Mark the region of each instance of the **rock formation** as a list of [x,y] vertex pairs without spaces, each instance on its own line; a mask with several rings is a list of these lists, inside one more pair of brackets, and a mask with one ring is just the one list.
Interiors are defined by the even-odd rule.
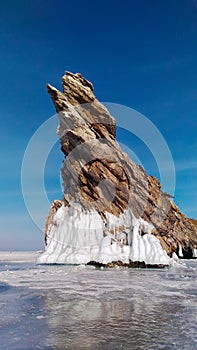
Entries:
[[[79,74],[73,74],[67,71],[62,80],[63,93],[48,84],[47,88],[59,117],[60,121],[58,132],[60,138],[62,151],[66,157],[62,169],[62,175],[64,190],[64,196],[62,200],[54,201],[47,219],[45,233],[46,245],[50,240],[50,236],[55,234],[55,226],[60,225],[60,220],[66,220],[76,214],[67,211],[73,205],[82,211],[91,226],[91,220],[87,213],[95,213],[98,226],[100,225],[103,237],[110,237],[112,245],[113,239],[121,246],[131,246],[133,237],[129,232],[134,232],[134,227],[138,225],[138,233],[143,240],[148,233],[150,239],[157,237],[157,241],[170,257],[173,252],[182,254],[189,251],[195,256],[197,247],[197,224],[185,216],[173,202],[171,196],[161,190],[161,185],[156,178],[146,174],[145,170],[140,166],[135,164],[121,149],[116,140],[116,122],[107,109],[95,97],[92,84]],[[132,265],[134,255],[129,256],[127,264]],[[113,262],[118,264],[118,260],[114,258]],[[59,213],[64,207],[64,212]],[[133,219],[128,219],[129,214]],[[135,262],[139,260],[135,257]]]

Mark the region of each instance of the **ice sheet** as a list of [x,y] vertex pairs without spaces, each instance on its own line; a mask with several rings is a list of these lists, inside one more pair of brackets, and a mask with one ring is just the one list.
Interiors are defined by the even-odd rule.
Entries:
[[6,253],[0,253],[1,266],[0,281],[0,328],[1,350],[38,349],[64,349],[111,350],[128,349],[137,350],[142,349],[153,350],[164,349],[183,350],[196,349],[196,317],[197,311],[196,284],[197,260],[181,260],[181,264],[166,269],[131,269],[119,268],[102,270],[83,265],[43,265],[27,264],[30,255],[36,259],[37,254],[25,253],[24,263],[12,263],[20,260],[24,253],[12,252],[12,261],[3,261]]

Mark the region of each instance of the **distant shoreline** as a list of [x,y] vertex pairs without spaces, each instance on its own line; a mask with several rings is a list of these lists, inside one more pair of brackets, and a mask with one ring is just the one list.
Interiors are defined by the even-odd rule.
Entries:
[[42,251],[0,251],[0,262],[35,262]]

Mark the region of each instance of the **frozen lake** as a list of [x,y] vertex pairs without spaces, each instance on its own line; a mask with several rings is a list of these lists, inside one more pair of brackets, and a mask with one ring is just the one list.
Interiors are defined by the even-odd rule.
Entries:
[[35,263],[38,253],[8,253],[0,252],[0,350],[25,349],[72,349],[111,350],[126,349],[130,350],[147,349],[155,350],[162,349],[197,349],[197,260],[183,261],[181,265],[162,270],[138,269],[107,269],[101,270],[86,266],[70,266],[66,265],[38,266]]

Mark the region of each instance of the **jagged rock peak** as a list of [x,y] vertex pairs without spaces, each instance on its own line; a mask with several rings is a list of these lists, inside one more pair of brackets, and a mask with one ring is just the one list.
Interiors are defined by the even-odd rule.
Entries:
[[71,85],[73,85],[77,83],[79,86],[79,84],[83,85],[83,87],[84,89],[89,88],[93,93],[94,89],[93,84],[89,81],[83,77],[81,73],[77,73],[75,74],[68,71],[66,71],[62,78],[63,91],[66,85],[70,90]]
[[75,106],[83,104],[90,103],[96,100],[96,98],[93,92],[94,91],[92,83],[87,80],[79,73],[74,74],[70,72],[66,72],[62,78],[62,82],[63,92],[58,91],[58,90],[49,84],[47,84],[47,89],[55,105],[57,113],[62,110],[67,109],[71,106],[69,105]]

